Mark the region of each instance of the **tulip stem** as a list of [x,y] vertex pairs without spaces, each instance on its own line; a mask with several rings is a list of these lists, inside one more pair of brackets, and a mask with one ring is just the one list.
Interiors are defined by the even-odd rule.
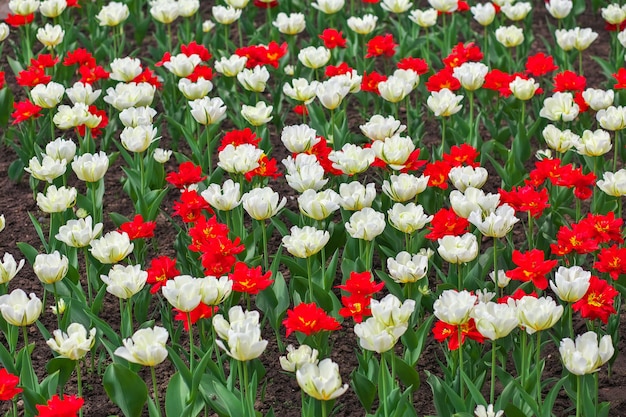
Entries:
[[583,380],[581,375],[578,375],[577,378],[576,400],[576,417],[581,417],[582,403],[582,391],[581,387]]
[[479,148],[478,142],[478,138],[474,136],[474,91],[468,91],[469,109],[469,141],[472,146],[477,149]]
[[187,315],[187,319],[189,336],[189,361],[190,373],[193,377],[193,363],[194,361],[193,354],[194,348],[193,329],[190,311],[185,314]]
[[496,374],[495,370],[496,364],[496,356],[497,344],[496,340],[492,340],[492,347],[491,368],[491,372],[490,395],[490,404],[494,404],[495,396],[495,378]]
[[310,256],[306,258],[307,262],[307,276],[309,287],[309,294],[308,300],[309,302],[313,302],[313,288],[312,279],[313,281],[312,274],[312,267],[311,265],[312,261]]
[[89,256],[87,247],[84,248],[85,265],[85,269],[86,277],[88,292],[88,298],[89,304],[91,307],[92,303],[92,290],[91,286],[90,273]]
[[463,339],[463,330],[461,325],[458,325],[458,339],[459,345],[458,349],[459,353],[459,377],[460,395],[462,400],[465,401],[465,390],[463,380],[464,368],[463,347],[462,343]]
[[537,402],[540,407],[541,405],[542,396],[541,381],[541,367],[540,363],[541,357],[541,333],[538,330],[536,338],[536,359],[535,363],[536,369],[537,396]]
[[157,381],[154,366],[150,367],[153,386],[153,393],[154,399],[158,413],[159,417],[161,416],[161,410],[160,401],[158,393]]
[[327,401],[322,400],[321,403],[322,417],[327,417],[328,415],[327,405]]
[[[380,396],[379,400],[382,404],[385,417],[389,416],[388,415],[387,398],[389,393],[387,391],[387,378],[382,376],[381,381],[381,388],[382,396]],[[381,360],[380,373],[387,369],[386,352],[381,352]]]
[[[80,360],[76,360],[75,364],[77,379],[77,392],[79,397],[81,398],[83,397],[82,390],[82,376],[81,371]],[[82,417],[83,415],[83,411],[82,406],[79,412],[79,416]]]
[[497,289],[498,285],[498,271],[497,266],[498,262],[497,257],[497,244],[498,242],[497,238],[494,238],[493,251],[494,272],[494,279],[496,286]]
[[263,256],[264,267],[264,271],[268,271],[269,269],[268,253],[267,248],[267,231],[266,227],[265,220],[260,221],[262,232]]
[[56,282],[53,282],[53,291],[55,302],[56,312],[57,324],[57,328],[61,330],[60,321],[60,312],[59,308],[58,295],[56,286]]

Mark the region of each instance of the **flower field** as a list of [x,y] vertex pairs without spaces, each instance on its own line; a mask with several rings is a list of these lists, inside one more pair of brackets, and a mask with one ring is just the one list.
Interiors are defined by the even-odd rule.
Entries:
[[7,197],[0,207],[0,412],[8,416],[429,416],[620,416],[626,376],[621,316],[626,276],[624,209],[626,163],[626,4],[579,0],[466,2],[457,0],[252,0],[150,0],[9,0],[9,15],[0,26],[0,122],[2,141],[0,188]]

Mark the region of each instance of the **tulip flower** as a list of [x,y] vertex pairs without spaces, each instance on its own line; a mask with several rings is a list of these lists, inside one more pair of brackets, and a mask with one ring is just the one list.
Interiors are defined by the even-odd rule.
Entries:
[[42,310],[42,301],[33,293],[27,296],[25,292],[21,289],[14,289],[11,293],[0,296],[0,312],[2,316],[9,324],[20,327],[30,325],[38,319]]
[[286,347],[287,354],[278,358],[282,369],[288,372],[295,372],[306,363],[317,365],[319,361],[318,358],[319,353],[317,349],[312,348],[306,344],[300,345],[297,349],[291,344]]
[[328,401],[337,398],[346,392],[348,388],[348,384],[342,385],[338,365],[328,357],[317,364],[309,363],[305,364],[296,371],[296,377],[298,384],[303,391],[313,398],[323,401]]

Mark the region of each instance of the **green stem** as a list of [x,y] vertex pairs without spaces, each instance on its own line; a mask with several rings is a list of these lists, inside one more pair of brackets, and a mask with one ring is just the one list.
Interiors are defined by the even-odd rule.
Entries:
[[495,380],[496,374],[495,370],[496,366],[496,354],[497,344],[496,340],[492,340],[491,365],[491,372],[490,395],[490,404],[495,404]]
[[494,238],[493,251],[493,255],[494,275],[496,287],[498,287],[498,270],[497,266],[498,262],[497,257],[497,245],[498,241],[497,238]]
[[579,375],[577,375],[577,379],[576,400],[576,417],[581,417],[582,405],[582,390],[581,388],[583,380],[583,376]]
[[312,279],[313,281],[312,272],[312,264],[311,266],[312,261],[311,257],[307,257],[306,259],[307,263],[307,276],[309,287],[308,301],[313,303],[313,288]]
[[541,374],[540,370],[541,366],[540,364],[541,356],[541,332],[536,332],[536,356],[535,360],[536,372],[537,396],[537,403],[541,406],[542,397],[541,380]]
[[92,303],[92,292],[90,275],[89,271],[90,269],[89,260],[89,256],[87,247],[85,247],[84,250],[85,264],[86,274],[86,278],[88,290],[88,297],[89,305],[93,304]]
[[521,377],[521,384],[524,390],[525,388],[526,383],[527,363],[527,334],[525,330],[524,329],[521,333],[521,342],[522,354]]
[[321,403],[322,417],[327,417],[328,415],[327,405],[327,401],[322,400]]
[[[389,415],[388,410],[387,399],[389,394],[387,384],[387,379],[383,377],[381,380],[381,387],[382,395],[379,401],[382,402],[384,415],[386,417]],[[382,352],[381,355],[381,361],[380,372],[383,372],[383,369],[387,369],[386,352]]]
[[[81,398],[83,397],[82,382],[82,378],[80,362],[81,361],[77,360],[75,365],[77,377],[77,392],[79,397]],[[79,412],[79,416],[82,417],[83,415],[83,411],[82,406]]]
[[617,156],[621,149],[620,146],[620,130],[616,130],[615,133],[615,142],[613,160],[613,172],[615,172],[617,168]]
[[336,142],[335,141],[334,135],[335,121],[335,114],[334,109],[330,109],[330,125],[329,130],[327,133],[328,138],[326,139],[330,140],[333,145],[333,149],[335,150],[339,150],[340,148]]
[[533,237],[534,220],[532,215],[530,211],[528,211],[528,227],[529,231],[528,236],[529,250],[531,250],[534,248]]
[[462,342],[462,327],[460,324],[458,327],[458,335],[459,349],[458,347],[459,355],[459,377],[460,395],[462,400],[465,401],[465,389],[463,381],[464,369],[463,347]]
[[469,109],[469,141],[475,149],[479,149],[478,142],[478,138],[474,136],[474,91],[468,91]]
[[187,320],[189,331],[189,360],[190,374],[193,375],[194,349],[193,327],[192,324],[190,312],[187,312]]
[[159,396],[158,391],[156,375],[155,371],[154,366],[150,367],[153,386],[153,393],[154,399],[158,413],[159,417],[161,416],[161,409]]
[[268,253],[267,246],[267,232],[266,227],[265,220],[261,220],[263,221],[260,221],[262,231],[262,235],[263,253],[264,271],[268,271],[269,269]]
[[58,295],[57,291],[56,282],[54,282],[53,285],[53,292],[55,301],[55,305],[57,313],[56,315],[57,321],[57,328],[60,329],[61,329],[60,324],[60,315],[58,299]]

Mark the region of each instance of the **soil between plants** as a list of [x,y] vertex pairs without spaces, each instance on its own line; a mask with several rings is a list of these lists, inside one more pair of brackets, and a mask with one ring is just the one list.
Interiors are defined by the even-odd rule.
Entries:
[[[18,157],[9,147],[2,146],[0,153],[0,190],[4,197],[0,203],[0,214],[4,214],[7,220],[7,227],[0,235],[0,254],[7,252],[19,259],[23,258],[16,246],[16,242],[26,242],[37,248],[41,246],[30,219],[29,213],[46,225],[46,215],[39,210],[26,180],[16,183],[7,177],[8,166]],[[263,333],[269,341],[268,348],[260,358],[267,371],[265,379],[267,386],[264,397],[257,403],[257,410],[265,412],[272,407],[277,417],[300,417],[300,390],[293,376],[283,372],[278,364],[279,350],[269,328]],[[626,348],[626,316],[622,314],[618,356],[609,379],[605,366],[600,372],[600,401],[611,401],[610,416],[626,416],[626,364],[623,353]],[[607,87],[607,81],[597,63],[591,59],[591,55],[607,57],[609,47],[609,35],[599,14],[592,14],[589,10],[578,19],[581,27],[590,27],[601,35],[583,58],[588,87]],[[431,389],[427,386],[425,371],[439,374],[438,360],[443,360],[443,347],[430,336],[418,364],[422,385],[413,398],[418,415],[435,415]],[[101,377],[96,373],[88,373],[86,367],[83,371],[84,380],[85,416],[96,417],[122,415],[120,411],[108,398],[103,388]],[[355,352],[358,347],[351,325],[346,320],[342,330],[331,335],[331,358],[338,363],[344,382],[348,382],[350,374],[357,366]],[[106,178],[106,199],[102,202],[105,213],[116,212],[129,217],[134,214],[132,203],[124,192],[120,179],[123,175],[119,161],[110,168]],[[41,365],[35,370],[41,380],[46,375],[44,366],[53,356],[35,325],[28,328],[30,342],[34,342],[33,363]],[[18,288],[42,296],[42,287],[27,263],[24,268],[10,284],[11,289]],[[533,29],[536,39],[532,53],[544,51],[540,38],[552,39],[552,35],[545,24],[547,13],[537,1]],[[363,416],[364,410],[351,389],[337,400],[337,417]],[[159,243],[159,255],[174,256],[171,228],[167,226],[166,215],[157,218],[156,239]],[[546,364],[544,379],[563,375],[557,348],[552,344],[545,352]],[[117,300],[107,293],[106,304],[100,317],[111,324],[119,323]],[[164,393],[174,368],[167,361],[156,368],[160,392]],[[573,414],[570,401],[562,390],[553,412],[558,416]],[[274,153],[270,155],[281,161],[287,154],[280,142],[278,132],[272,126],[270,132]],[[440,141],[438,124],[427,122],[425,136],[422,140],[425,146]],[[16,84],[4,57],[0,57],[2,67],[7,73],[7,81],[17,98],[25,93]],[[56,328],[55,317],[47,312],[51,305],[50,298],[40,321],[50,332]],[[350,109],[347,114],[351,129],[356,131],[364,121],[356,110]],[[171,214],[172,204],[176,197],[176,190],[171,190],[162,205],[163,213]],[[284,181],[275,181],[270,185],[282,195],[294,195]],[[105,218],[104,231],[114,230],[113,222]],[[281,239],[275,234],[269,243],[276,249]],[[77,381],[71,380],[67,385],[68,393],[73,393]],[[201,10],[208,19],[210,15],[209,4],[204,4]],[[491,183],[485,190],[495,192],[499,184]],[[170,161],[167,167],[169,171],[176,169],[176,162]],[[150,377],[146,370],[140,374],[148,382]],[[293,114],[293,120],[287,120],[287,124],[300,123]],[[0,413],[7,410],[6,404],[0,404]],[[84,192],[84,186],[76,182],[79,192]],[[297,344],[296,339],[292,337],[285,342]],[[166,135],[161,140],[164,145],[170,139]],[[577,330],[583,332],[584,324],[580,322]],[[421,6],[426,8],[426,1],[421,1]],[[489,169],[493,179],[496,173]]]

